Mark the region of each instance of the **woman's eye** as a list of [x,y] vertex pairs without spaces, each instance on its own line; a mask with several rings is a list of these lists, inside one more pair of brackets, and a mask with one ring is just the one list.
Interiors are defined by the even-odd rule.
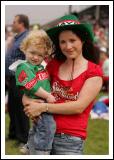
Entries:
[[63,40],[59,42],[61,43],[59,44],[64,44],[66,42]]
[[70,42],[75,42],[76,40],[75,39],[71,39]]

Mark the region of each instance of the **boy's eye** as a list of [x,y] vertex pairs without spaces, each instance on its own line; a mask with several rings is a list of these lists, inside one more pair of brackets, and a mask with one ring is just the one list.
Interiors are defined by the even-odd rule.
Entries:
[[30,52],[30,54],[34,55],[35,53],[34,52]]
[[35,55],[39,57],[42,57],[43,59],[43,55],[37,52],[28,52],[32,55],[35,56]]
[[44,56],[41,55],[37,55],[42,58]]

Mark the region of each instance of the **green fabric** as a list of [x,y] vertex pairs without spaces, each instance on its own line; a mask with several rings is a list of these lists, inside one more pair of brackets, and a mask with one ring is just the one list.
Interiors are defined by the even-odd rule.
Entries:
[[49,29],[46,31],[49,36],[53,42],[57,41],[58,35],[61,31],[68,29],[70,29],[81,30],[83,34],[84,30],[85,32],[86,33],[84,38],[85,38],[86,41],[87,37],[92,41],[94,41],[94,37],[93,28],[91,24],[89,23],[72,24],[68,23],[70,24],[67,24],[63,23],[62,25],[59,24],[63,21],[67,20],[71,21],[69,20],[79,21],[77,17],[74,15],[66,15],[62,17],[61,16],[59,23],[55,26],[54,27]]
[[[26,62],[25,63],[21,63],[20,66],[19,64],[16,70],[15,76],[16,78],[16,85],[20,87],[24,87],[24,88],[23,92],[27,95],[32,98],[36,98],[38,97],[34,95],[35,93],[39,88],[40,87],[41,87],[48,92],[52,91],[51,90],[50,83],[49,79],[39,80],[38,79],[34,86],[28,90],[25,86],[26,86],[26,84],[30,82],[30,81],[35,79],[36,75],[37,72],[39,71],[43,71],[44,69],[45,68],[41,65],[38,66],[30,64],[31,63]],[[22,79],[21,83],[19,80],[19,76],[22,75],[21,77],[22,77],[24,73],[25,77],[23,81]]]

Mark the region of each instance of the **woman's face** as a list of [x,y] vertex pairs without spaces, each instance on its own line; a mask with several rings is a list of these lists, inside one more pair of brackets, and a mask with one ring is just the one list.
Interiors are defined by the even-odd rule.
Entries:
[[74,59],[78,57],[78,56],[82,54],[82,48],[83,44],[81,40],[76,34],[69,30],[68,30],[61,32],[59,36],[59,45],[62,52],[67,58],[68,59]]

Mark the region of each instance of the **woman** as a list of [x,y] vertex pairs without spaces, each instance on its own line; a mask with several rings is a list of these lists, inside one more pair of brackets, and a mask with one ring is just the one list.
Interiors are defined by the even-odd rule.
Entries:
[[44,112],[48,112],[53,114],[56,122],[56,132],[53,143],[52,154],[55,155],[74,155],[83,154],[83,145],[87,135],[86,131],[88,122],[89,114],[92,108],[94,100],[99,92],[102,86],[102,73],[100,67],[96,64],[92,62],[96,62],[96,57],[94,57],[95,52],[94,52],[92,43],[93,39],[93,34],[92,29],[90,24],[80,23],[78,19],[73,15],[68,15],[61,18],[61,22],[55,27],[48,30],[47,32],[53,42],[55,46],[54,59],[49,62],[47,69],[50,75],[53,94],[56,99],[56,104],[48,103],[39,103],[30,99],[27,97],[23,97],[23,103],[25,107],[24,111],[29,117],[33,117],[40,116]]

